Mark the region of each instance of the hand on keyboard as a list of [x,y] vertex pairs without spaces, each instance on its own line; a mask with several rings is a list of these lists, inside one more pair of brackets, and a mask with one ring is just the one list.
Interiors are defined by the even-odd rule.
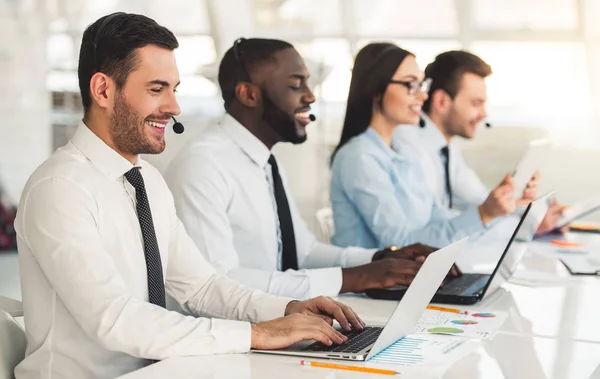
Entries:
[[258,349],[278,349],[287,347],[303,340],[309,340],[313,339],[331,347],[332,343],[342,344],[348,339],[322,319],[317,317],[296,313],[291,315],[276,319],[271,321],[259,323],[251,325],[251,348]]

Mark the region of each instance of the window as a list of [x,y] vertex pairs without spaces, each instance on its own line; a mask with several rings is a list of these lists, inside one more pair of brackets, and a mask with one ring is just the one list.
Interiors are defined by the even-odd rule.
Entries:
[[75,53],[73,40],[71,36],[65,33],[57,33],[55,34],[49,34],[47,42],[47,57],[49,66],[54,69],[71,70],[75,70],[77,66],[76,57],[78,54]]
[[424,70],[427,65],[434,60],[437,55],[448,50],[461,49],[459,42],[455,40],[430,40],[408,39],[363,39],[358,42],[358,49],[362,48],[368,43],[381,41],[394,43],[400,47],[409,51],[414,54],[415,54],[417,62],[421,70]]
[[215,62],[217,58],[213,38],[209,36],[202,36],[186,36],[178,38],[179,44],[179,48],[175,50],[175,54],[179,70],[181,75],[187,75],[199,72],[202,67],[203,66],[211,64]]
[[589,96],[590,91],[587,72],[585,51],[583,43],[538,43],[505,41],[507,42],[476,42],[472,45],[474,53],[478,54],[491,65],[494,73],[487,81],[490,107],[504,109],[514,116],[528,117],[572,117],[575,113],[581,116],[590,116],[592,111]]
[[350,52],[349,41],[339,38],[319,38],[308,42],[294,44],[299,53],[304,57],[311,76],[311,85],[315,94],[320,100],[328,102],[346,101],[351,77],[352,58]]
[[206,0],[171,0],[167,1],[144,1],[148,10],[143,13],[154,19],[160,24],[168,28],[177,35],[210,34],[210,24],[208,16]]
[[454,0],[421,0],[417,1],[403,0],[352,0],[355,26],[360,37],[401,36],[411,37],[446,36],[454,36],[458,31],[458,25]]
[[577,9],[577,0],[478,0],[471,3],[474,5],[473,12],[474,22],[476,26],[482,29],[501,29],[508,30],[525,29],[542,30],[546,29],[559,30],[571,30],[576,28],[578,24]]
[[254,18],[257,29],[262,33],[273,34],[287,33],[292,35],[301,34],[310,36],[329,35],[337,35],[341,33],[342,27],[342,22],[340,6],[340,2],[344,0],[254,0]]

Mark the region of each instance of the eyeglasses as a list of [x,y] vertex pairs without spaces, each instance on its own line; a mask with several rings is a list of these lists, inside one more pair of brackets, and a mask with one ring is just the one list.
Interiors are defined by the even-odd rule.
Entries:
[[425,93],[428,93],[431,87],[432,79],[427,77],[424,81],[410,81],[390,80],[389,83],[396,84],[400,84],[406,87],[408,91],[408,95],[413,96],[417,95],[418,92],[421,91]]

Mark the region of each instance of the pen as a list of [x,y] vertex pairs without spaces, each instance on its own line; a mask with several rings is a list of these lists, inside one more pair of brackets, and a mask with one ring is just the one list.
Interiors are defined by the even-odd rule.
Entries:
[[458,310],[460,309],[449,308],[437,306],[428,305],[427,308],[427,309],[453,313],[463,314],[468,315],[468,311]]
[[344,365],[329,363],[320,362],[316,362],[301,360],[301,365],[316,367],[336,369],[364,372],[371,373],[389,375],[395,375],[401,373],[391,370],[381,369],[365,367],[360,366]]

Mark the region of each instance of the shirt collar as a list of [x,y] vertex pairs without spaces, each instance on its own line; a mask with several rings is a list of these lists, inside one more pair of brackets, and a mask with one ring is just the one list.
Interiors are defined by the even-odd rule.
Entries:
[[265,167],[271,154],[271,152],[263,142],[262,142],[240,123],[232,116],[226,112],[221,122],[221,126],[225,132],[240,148],[244,153],[248,156],[260,167]]
[[[87,127],[83,121],[80,121],[77,129],[71,141],[79,151],[89,159],[93,165],[110,177],[112,179],[117,179],[133,168],[134,165],[110,147]],[[140,165],[139,155],[136,159],[136,166]]]
[[392,147],[388,146],[384,140],[381,137],[373,128],[369,127],[364,134],[367,137],[379,147],[383,153],[391,159],[395,159],[402,160],[402,156]]
[[425,126],[422,131],[424,135],[423,142],[427,148],[439,153],[442,148],[449,145],[444,136],[437,126],[433,122],[424,112],[422,116],[425,122]]

